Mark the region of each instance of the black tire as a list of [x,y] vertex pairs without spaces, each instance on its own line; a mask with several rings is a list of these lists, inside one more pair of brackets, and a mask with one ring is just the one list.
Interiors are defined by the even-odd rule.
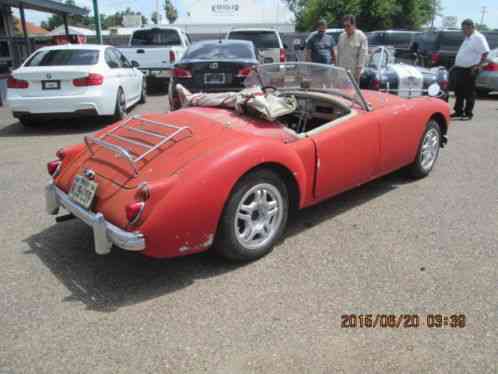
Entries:
[[147,100],[147,85],[146,80],[144,77],[142,84],[141,96],[139,102],[141,104],[145,104]]
[[[442,135],[439,123],[432,118],[427,124],[426,129],[421,138],[415,161],[408,167],[408,171],[411,177],[417,179],[423,178],[430,174],[437,160],[441,146],[442,140]],[[431,149],[431,158],[433,161],[429,164],[424,161],[424,144],[427,140],[428,143],[436,143],[436,135],[437,137],[437,144],[434,145],[435,149]]]
[[112,119],[115,122],[122,120],[126,115],[126,103],[123,89],[120,87],[116,96],[115,112]]
[[19,122],[25,127],[33,127],[40,123],[30,116],[24,116],[20,118],[19,117]]
[[[272,251],[273,247],[283,234],[286,228],[289,211],[289,200],[287,187],[280,177],[275,173],[266,169],[262,169],[250,173],[240,179],[234,188],[225,206],[214,244],[214,250],[220,255],[227,259],[235,261],[252,261],[260,258]],[[263,241],[256,247],[250,248],[237,237],[237,233],[243,228],[245,221],[236,217],[241,203],[249,201],[252,193],[256,195],[259,188],[268,188],[267,192],[260,201],[264,201],[263,206],[275,202],[277,214],[271,217],[265,213],[261,213],[260,208],[248,214],[250,221],[257,221],[259,226],[274,226],[265,238],[266,233],[264,229],[258,230],[256,235],[251,235],[255,238],[259,235]],[[256,196],[250,205],[257,204]]]

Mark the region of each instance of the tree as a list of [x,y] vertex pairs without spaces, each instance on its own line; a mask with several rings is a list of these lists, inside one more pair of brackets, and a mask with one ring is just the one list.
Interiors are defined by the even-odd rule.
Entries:
[[[67,16],[68,21],[68,25],[84,27],[94,29],[95,27],[93,20],[93,17],[86,15],[82,16],[78,15],[79,16]],[[56,14],[54,14],[49,17],[47,21],[42,21],[40,26],[50,31],[64,24],[63,16]],[[63,4],[69,5],[76,6],[75,0],[65,0]],[[85,8],[89,13],[89,9],[85,7]]]
[[166,17],[168,20],[170,24],[174,23],[178,17],[178,13],[177,10],[170,0],[165,0],[164,7]]
[[329,27],[342,27],[342,17],[347,14],[351,14],[356,15],[358,24],[361,29],[365,31],[393,28],[410,29],[417,29],[428,23],[432,19],[433,15],[438,13],[441,9],[440,0],[287,0],[289,4],[290,9],[295,11],[296,17],[296,28],[300,31],[308,31],[315,28],[314,27],[319,18],[325,18],[329,24]]
[[157,24],[161,23],[160,22],[160,14],[158,12],[154,11],[151,16],[151,19],[152,23]]

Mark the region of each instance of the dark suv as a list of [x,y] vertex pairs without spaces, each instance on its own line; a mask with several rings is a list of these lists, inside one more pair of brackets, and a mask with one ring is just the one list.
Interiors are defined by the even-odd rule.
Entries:
[[394,47],[396,53],[396,57],[403,56],[407,55],[410,50],[410,47],[418,34],[421,33],[416,31],[400,30],[387,30],[385,31],[373,31],[367,33],[369,48],[380,46],[385,46]]
[[462,30],[452,30],[450,31],[429,31],[417,35],[412,45],[412,52],[417,53],[419,57],[419,62],[426,67],[438,66],[442,66],[449,68],[454,65],[455,58],[458,50],[463,41],[464,37]]

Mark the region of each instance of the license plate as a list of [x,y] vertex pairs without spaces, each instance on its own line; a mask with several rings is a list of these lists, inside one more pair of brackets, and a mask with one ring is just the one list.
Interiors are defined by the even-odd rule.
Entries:
[[60,81],[58,80],[45,80],[47,81],[42,81],[42,89],[45,90],[56,90],[60,89]]
[[89,180],[83,176],[77,175],[74,180],[69,193],[70,198],[77,203],[86,209],[88,209],[92,203],[95,196],[98,184],[94,182]]
[[225,82],[225,74],[223,73],[206,73],[204,77],[205,84],[224,84]]

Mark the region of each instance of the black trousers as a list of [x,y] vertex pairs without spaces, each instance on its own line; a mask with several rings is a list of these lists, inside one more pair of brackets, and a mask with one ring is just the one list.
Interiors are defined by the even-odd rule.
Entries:
[[[469,116],[473,115],[473,111],[476,95],[476,84],[477,71],[474,71],[470,68],[455,67],[453,72],[455,81],[455,93],[456,99],[454,107],[454,110],[457,115],[464,115]],[[465,102],[465,109],[464,106],[464,100]]]

